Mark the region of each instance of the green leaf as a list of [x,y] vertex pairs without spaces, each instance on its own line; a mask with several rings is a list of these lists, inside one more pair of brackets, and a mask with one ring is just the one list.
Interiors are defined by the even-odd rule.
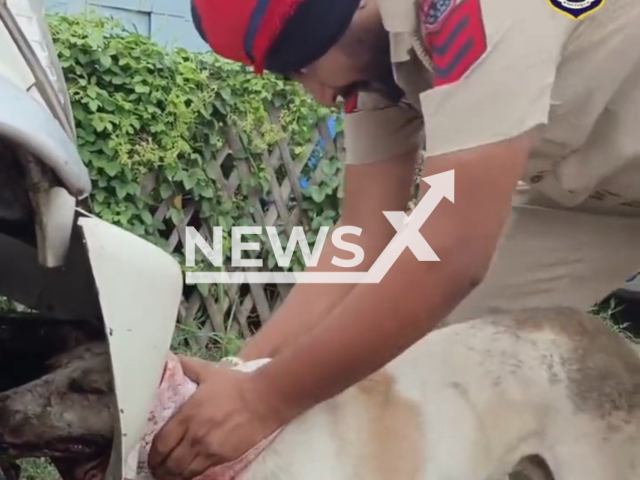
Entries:
[[123,199],[128,195],[129,185],[121,182],[114,182],[113,184],[115,188],[117,197],[122,200]]
[[115,161],[105,163],[102,167],[105,172],[106,172],[108,176],[113,177],[118,173],[121,171],[121,165]]
[[312,185],[308,190],[312,198],[315,202],[319,203],[323,201],[326,195],[325,190],[316,185]]
[[200,293],[202,295],[206,297],[210,295],[210,285],[208,284],[199,283],[195,285],[197,286],[196,287]]
[[151,225],[154,223],[154,219],[150,212],[147,210],[141,210],[140,214],[141,218],[147,225]]
[[172,208],[171,210],[170,208],[169,214],[170,218],[174,225],[178,226],[183,224],[184,220],[184,215],[182,211],[177,209]]
[[112,60],[110,56],[106,55],[101,55],[100,57],[100,61],[103,66],[103,67],[107,68],[107,69],[111,67],[112,63]]
[[340,179],[336,176],[330,176],[332,177],[328,177],[325,181],[325,185],[328,187],[329,191],[331,191],[336,188],[340,185]]
[[199,180],[198,176],[196,172],[192,171],[187,174],[183,179],[183,184],[186,190],[192,190],[198,182]]
[[167,183],[163,183],[160,187],[160,195],[163,200],[167,199],[173,195],[174,194],[174,190],[172,186],[171,185]]
[[208,185],[206,185],[201,188],[197,192],[200,197],[208,199],[211,199],[215,197],[215,192],[212,186]]

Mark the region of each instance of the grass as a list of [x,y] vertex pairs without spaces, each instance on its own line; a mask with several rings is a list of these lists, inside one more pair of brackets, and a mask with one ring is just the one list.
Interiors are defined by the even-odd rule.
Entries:
[[40,459],[30,459],[26,460],[19,462],[22,468],[21,480],[60,480],[60,477],[58,473],[48,460]]
[[174,353],[197,357],[214,361],[229,356],[233,356],[237,354],[243,346],[244,340],[241,336],[229,331],[223,334],[217,333],[203,333],[200,328],[193,326],[186,326],[178,323],[173,339],[172,350]]
[[609,327],[628,340],[634,343],[640,343],[640,339],[634,337],[625,329],[630,325],[627,323],[621,323],[617,316],[619,309],[615,304],[615,300],[611,299],[607,304],[604,303],[594,306],[591,312],[594,315],[602,319]]
[[[238,353],[243,343],[243,339],[239,336],[230,332],[223,334],[212,333],[204,335],[198,328],[178,325],[172,343],[172,350],[176,353],[199,357],[210,360],[217,360],[226,356],[232,356]],[[22,471],[22,480],[60,480],[58,473],[48,461],[43,459],[30,459],[21,461]],[[602,304],[594,307],[591,313],[601,318],[606,324],[629,340],[636,342],[639,340],[631,337],[624,329],[626,325],[619,325],[616,321],[616,314],[618,310],[613,301],[608,304]],[[208,348],[202,346],[214,344],[216,348]]]

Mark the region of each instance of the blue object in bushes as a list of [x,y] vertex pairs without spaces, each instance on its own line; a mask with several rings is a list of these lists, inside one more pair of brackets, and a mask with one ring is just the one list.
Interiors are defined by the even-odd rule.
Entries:
[[[312,173],[316,169],[322,157],[324,152],[325,144],[324,140],[321,136],[318,141],[308,161],[309,165],[311,167]],[[335,140],[336,130],[336,117],[332,116],[327,122],[327,124],[331,138]],[[299,181],[301,188],[304,189],[308,188],[310,181],[310,177],[302,177]]]

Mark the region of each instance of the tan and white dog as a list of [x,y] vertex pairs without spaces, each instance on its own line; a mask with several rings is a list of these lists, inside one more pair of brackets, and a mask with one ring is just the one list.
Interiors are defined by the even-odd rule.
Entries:
[[[524,311],[515,315],[494,316],[445,327],[429,334],[378,373],[298,418],[260,448],[232,465],[218,467],[200,476],[202,480],[504,480],[519,464],[535,470],[535,475],[560,480],[640,480],[640,358],[631,344],[599,320],[566,307]],[[170,362],[147,432],[140,446],[138,478],[144,479],[146,452],[155,432],[196,387],[182,375],[177,362]],[[267,360],[240,365],[244,369],[258,368]],[[521,472],[511,478],[527,478]]]

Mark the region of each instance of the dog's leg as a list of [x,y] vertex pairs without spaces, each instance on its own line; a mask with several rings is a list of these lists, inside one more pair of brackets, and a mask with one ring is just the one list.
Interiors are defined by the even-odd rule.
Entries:
[[637,473],[637,462],[635,453],[627,441],[619,442],[615,444],[607,444],[602,442],[602,435],[590,437],[594,439],[582,445],[574,445],[558,442],[558,444],[570,447],[557,449],[549,460],[549,465],[556,480],[574,480],[578,479],[599,480],[636,480],[640,478]]

